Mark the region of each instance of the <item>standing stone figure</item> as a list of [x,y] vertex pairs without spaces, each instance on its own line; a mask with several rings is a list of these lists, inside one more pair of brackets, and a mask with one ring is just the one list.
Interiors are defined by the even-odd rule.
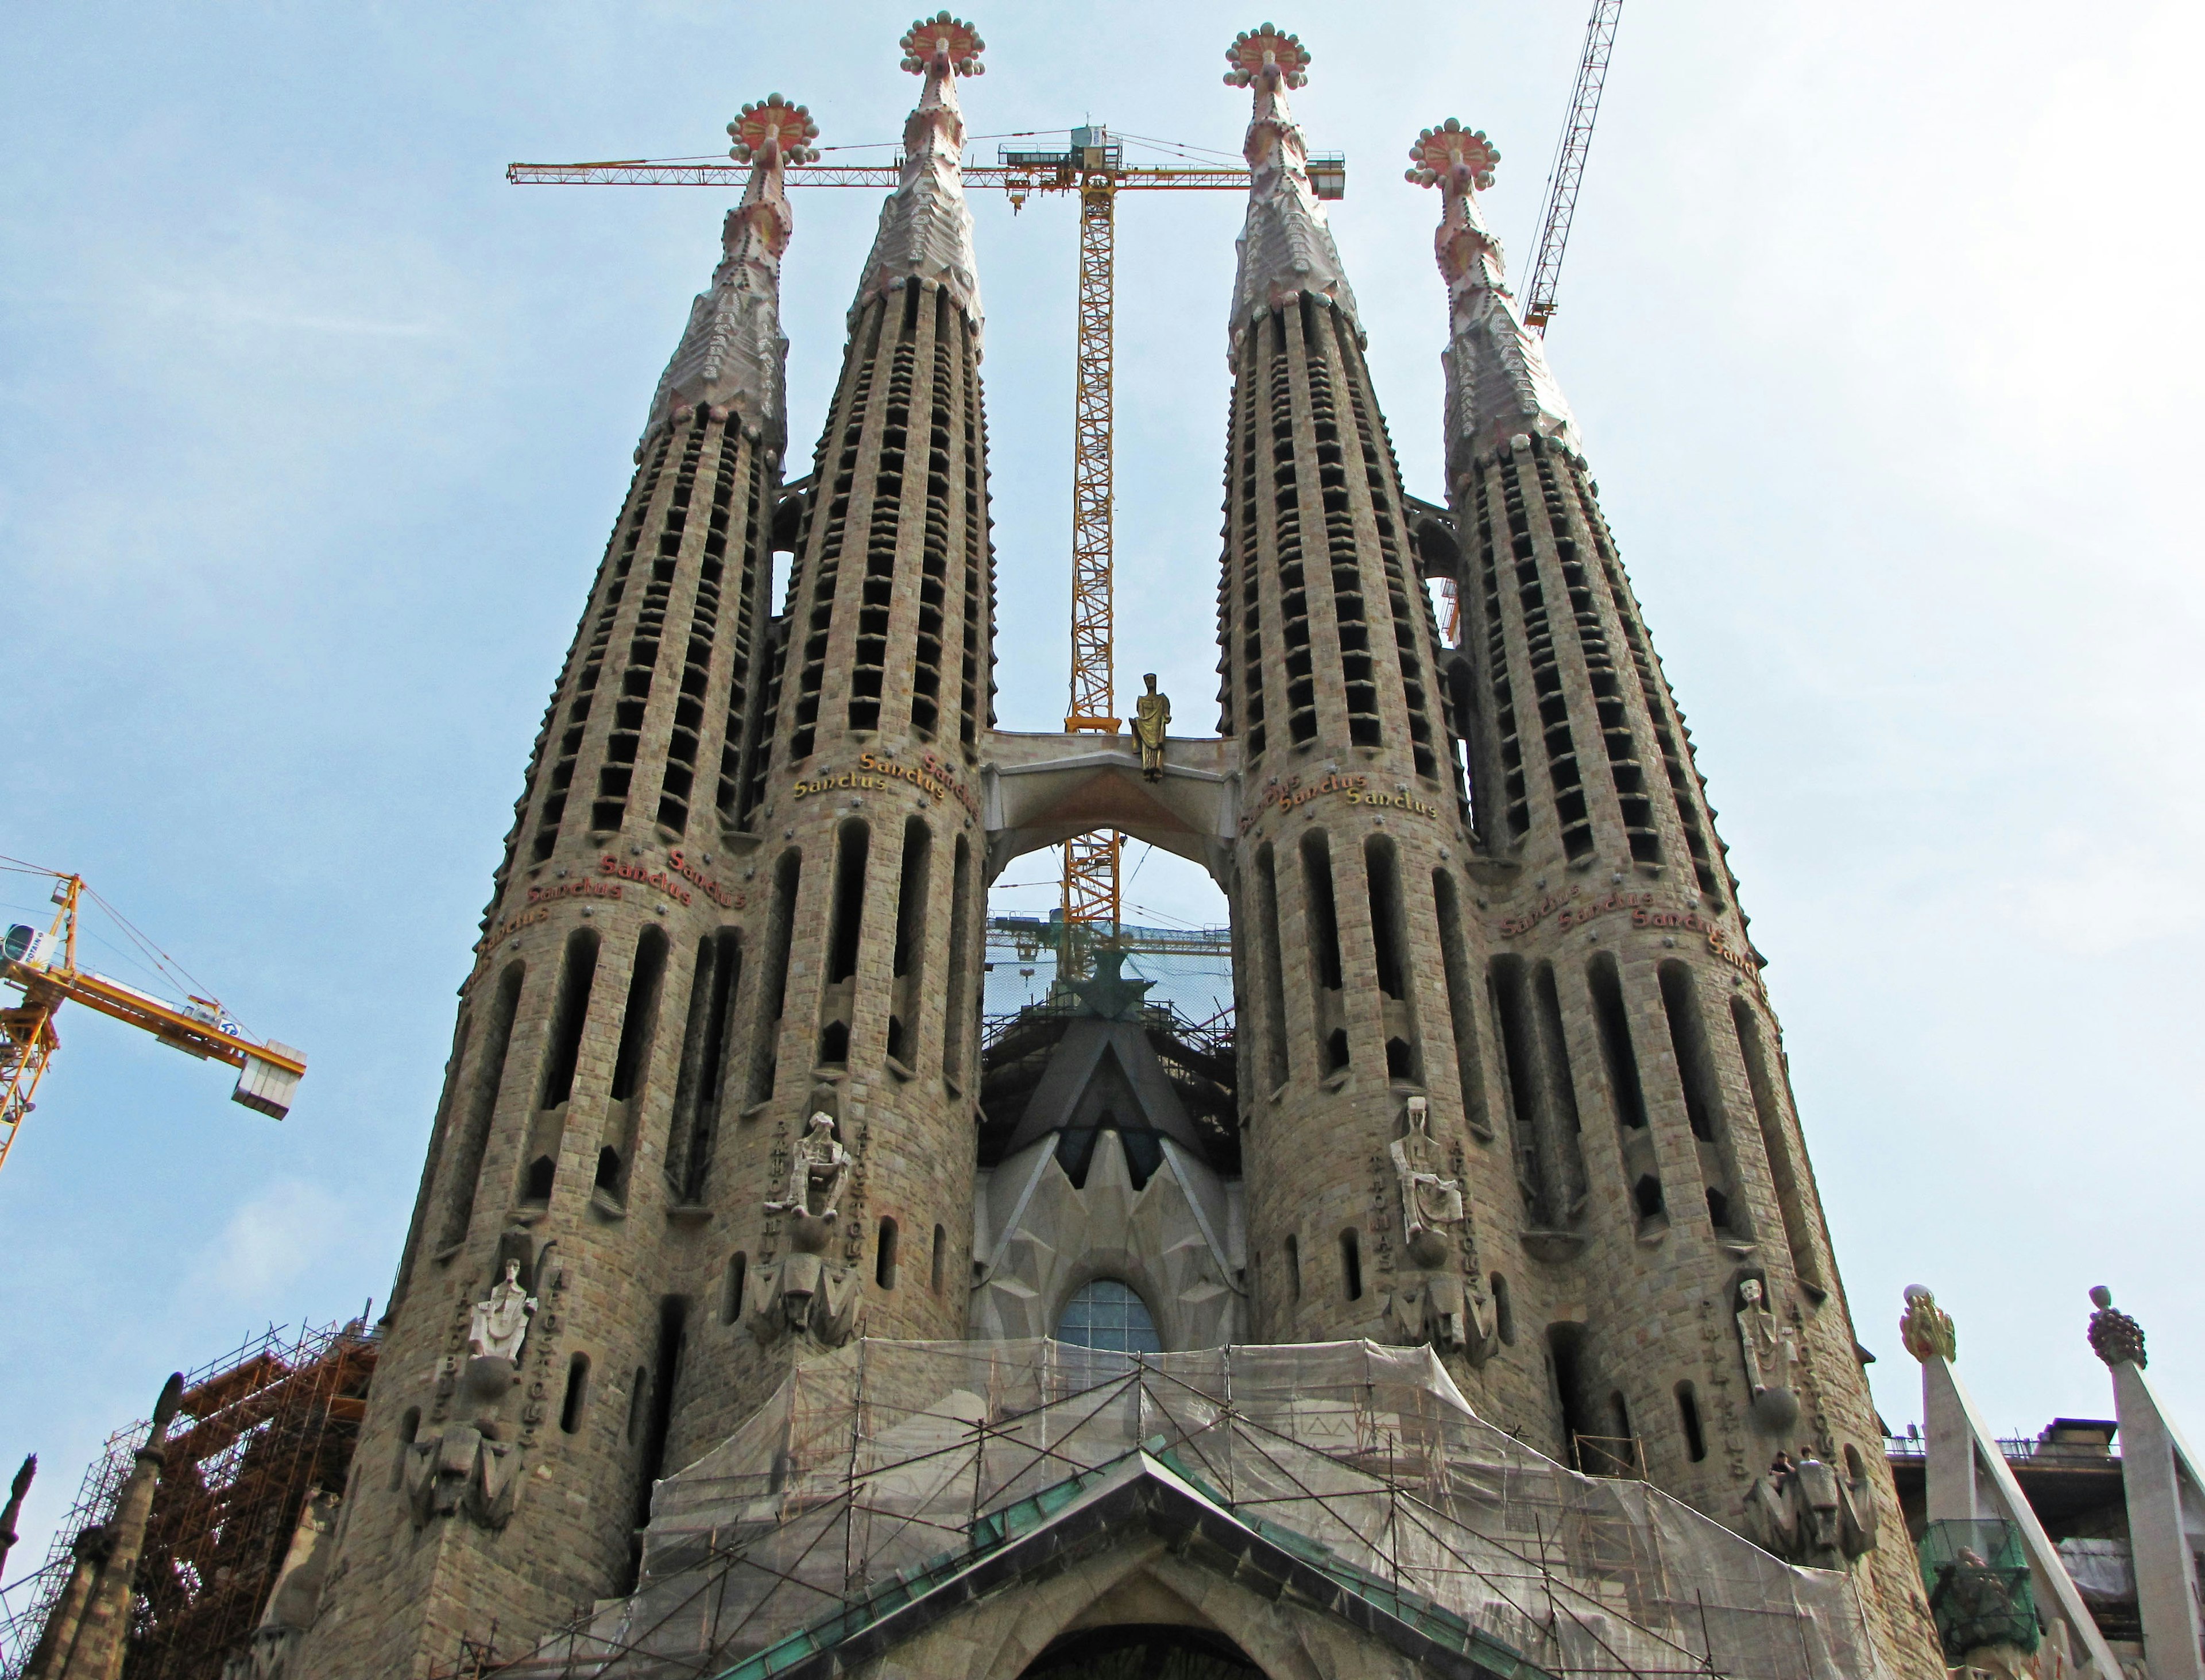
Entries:
[[1168,698],[1157,691],[1156,674],[1144,674],[1145,693],[1137,698],[1132,729],[1139,748],[1144,778],[1152,781],[1162,780],[1164,771],[1163,756],[1168,727],[1173,715]]
[[1780,1322],[1764,1300],[1764,1287],[1759,1279],[1749,1276],[1738,1284],[1739,1309],[1735,1317],[1755,1422],[1768,1434],[1785,1434],[1797,1422],[1800,1410],[1792,1382],[1792,1368],[1798,1357],[1793,1332]]
[[519,1261],[508,1258],[505,1264],[503,1277],[486,1299],[473,1305],[468,1333],[468,1348],[471,1355],[516,1361],[528,1327],[528,1318],[539,1304],[518,1281]]
[[1396,1175],[1401,1204],[1405,1244],[1411,1257],[1420,1266],[1428,1267],[1443,1265],[1447,1258],[1446,1227],[1460,1223],[1465,1214],[1460,1181],[1439,1174],[1437,1150],[1429,1133],[1428,1099],[1412,1095],[1406,1101],[1408,1130],[1389,1145],[1389,1154]]

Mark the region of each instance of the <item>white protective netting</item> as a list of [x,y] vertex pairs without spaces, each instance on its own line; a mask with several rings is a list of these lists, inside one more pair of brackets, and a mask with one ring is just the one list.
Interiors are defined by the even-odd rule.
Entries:
[[1849,1576],[1791,1567],[1643,1482],[1582,1476],[1477,1418],[1430,1351],[1352,1343],[1228,1348],[1135,1357],[1053,1342],[865,1341],[805,1361],[735,1435],[656,1488],[639,1592],[543,1646],[514,1674],[633,1677],[717,1674],[804,1629],[862,1624],[865,1601],[899,1575],[972,1552],[977,1521],[1143,1447],[1163,1454],[1237,1518],[1319,1564],[1346,1586],[1394,1586],[1432,1602],[1557,1676],[1719,1674],[1732,1680],[1856,1680],[1883,1673]]

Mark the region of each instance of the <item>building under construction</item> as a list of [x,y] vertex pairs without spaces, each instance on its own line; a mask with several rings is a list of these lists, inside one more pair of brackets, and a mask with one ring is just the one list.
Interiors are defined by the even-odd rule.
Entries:
[[[220,1680],[232,1660],[251,1665],[256,1635],[288,1575],[310,1563],[345,1487],[377,1354],[372,1330],[358,1321],[295,1333],[276,1327],[186,1378],[144,1530],[122,1673],[130,1680]],[[72,1586],[96,1560],[150,1426],[143,1420],[110,1436],[104,1454],[90,1467],[43,1568],[10,1595],[20,1601],[0,1634],[0,1675],[9,1680],[60,1680],[74,1631],[63,1611]]]

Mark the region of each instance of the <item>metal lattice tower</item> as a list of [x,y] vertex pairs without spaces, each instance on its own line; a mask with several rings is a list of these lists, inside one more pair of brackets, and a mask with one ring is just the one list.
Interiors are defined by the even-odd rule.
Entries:
[[1542,334],[1555,309],[1560,269],[1568,238],[1614,46],[1622,0],[1595,0],[1572,98],[1570,111],[1548,179],[1539,247],[1525,295],[1523,316],[1525,324]]
[[[1106,168],[1085,175],[1081,181],[1073,478],[1072,633],[1067,732],[1118,733],[1122,722],[1114,711],[1113,644],[1113,499],[1114,218],[1116,184]],[[1067,927],[1114,937],[1121,916],[1120,858],[1123,837],[1114,830],[1096,830],[1065,842],[1062,905]],[[1092,130],[1073,134],[1074,152],[1101,164],[1104,148],[1085,145]],[[1083,965],[1077,944],[1071,947],[1074,966]]]

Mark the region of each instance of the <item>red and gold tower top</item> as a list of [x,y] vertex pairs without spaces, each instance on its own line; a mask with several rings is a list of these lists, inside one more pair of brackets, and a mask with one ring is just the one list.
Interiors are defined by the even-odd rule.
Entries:
[[985,45],[972,25],[942,10],[932,19],[916,20],[900,42],[906,55],[900,68],[910,73],[927,74],[930,80],[938,74],[979,75],[985,73],[980,56]]
[[1355,300],[1321,205],[1309,178],[1306,140],[1289,110],[1286,92],[1305,86],[1311,56],[1295,36],[1266,22],[1255,30],[1241,32],[1227,50],[1226,85],[1253,89],[1253,109],[1243,149],[1251,173],[1251,188],[1230,327],[1234,357],[1246,328],[1307,292],[1324,298],[1356,323]]
[[902,69],[925,78],[922,98],[906,122],[901,180],[886,203],[852,310],[852,321],[871,300],[910,280],[938,284],[948,288],[978,329],[981,314],[970,213],[962,194],[961,154],[966,133],[954,86],[956,77],[982,75],[984,44],[974,26],[946,12],[915,21],[901,39]]
[[793,234],[793,217],[785,190],[784,169],[817,160],[817,126],[805,108],[776,92],[746,106],[728,128],[731,158],[753,166],[741,199],[723,223],[722,255],[708,290],[696,297],[686,329],[653,396],[644,436],[704,406],[721,417],[734,416],[748,436],[768,438],[777,451],[785,439],[785,341],[778,317],[779,264]]
[[1582,448],[1573,416],[1546,362],[1539,339],[1527,329],[1507,285],[1503,247],[1483,223],[1476,194],[1492,187],[1501,153],[1481,129],[1470,129],[1453,117],[1421,131],[1408,151],[1407,181],[1441,190],[1443,215],[1434,241],[1436,262],[1450,294],[1450,341],[1447,354],[1447,433],[1451,460],[1520,432],[1545,434],[1574,451]]

